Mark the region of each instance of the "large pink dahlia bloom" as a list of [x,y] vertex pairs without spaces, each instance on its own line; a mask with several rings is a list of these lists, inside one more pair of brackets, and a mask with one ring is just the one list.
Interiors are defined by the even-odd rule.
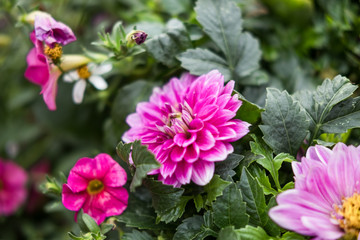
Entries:
[[6,161],[0,158],[0,216],[4,215],[6,216],[11,214],[15,212],[20,206],[24,201],[26,197],[26,189],[25,185],[27,180],[27,175],[25,171],[21,167],[14,163],[10,161]]
[[342,143],[338,143],[332,150],[319,145],[309,148],[305,157],[302,158],[301,162],[293,162],[292,166],[295,176],[295,189],[288,190],[278,195],[277,200],[279,205],[271,209],[269,212],[270,217],[278,224],[284,228],[294,231],[304,235],[314,236],[318,240],[322,239],[327,240],[337,239],[341,237],[345,239],[360,239],[359,235],[360,227],[360,147],[348,146]]
[[234,118],[242,103],[236,94],[232,96],[235,81],[230,81],[224,87],[224,78],[219,71],[215,70],[204,75],[197,77],[185,73],[180,79],[174,77],[162,88],[155,88],[149,102],[142,102],[137,105],[136,112],[128,116],[126,120],[131,128],[122,136],[125,142],[139,140],[151,150],[162,165],[159,169],[150,174],[159,174],[159,178],[164,183],[178,187],[191,181],[199,185],[206,185],[214,175],[214,162],[225,160],[229,153],[233,153],[233,146],[229,143],[239,139],[248,133],[250,124]]
[[126,182],[127,178],[125,170],[114,160],[107,154],[102,153],[93,158],[80,158],[70,172],[67,184],[63,184],[62,198],[62,202],[67,209],[74,211],[78,211],[82,208],[84,212],[90,215],[99,224],[103,222],[105,218],[110,216],[119,215],[126,209],[128,202],[128,193],[126,189],[122,187]]
[[61,71],[54,65],[53,65],[44,52],[44,46],[42,42],[35,38],[35,32],[30,33],[30,38],[34,45],[34,48],[31,49],[26,58],[28,66],[25,72],[25,77],[31,82],[35,84],[40,85],[42,89],[41,93],[43,96],[44,101],[49,109],[50,110],[56,110],[56,101],[55,101],[57,93],[57,82],[58,78],[61,74]]

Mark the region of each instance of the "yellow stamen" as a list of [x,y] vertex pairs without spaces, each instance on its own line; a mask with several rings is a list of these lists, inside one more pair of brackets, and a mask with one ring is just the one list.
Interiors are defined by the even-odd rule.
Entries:
[[341,217],[343,218],[339,219],[338,218],[339,226],[344,230],[345,234],[342,239],[356,239],[360,231],[360,194],[356,193],[354,193],[354,195],[350,197],[342,199],[342,206],[338,207],[339,206],[335,206],[335,210],[338,215],[343,216]]
[[90,74],[88,67],[85,65],[80,67],[77,70],[78,74],[81,79],[87,79],[91,76],[91,72]]
[[100,193],[104,189],[104,185],[100,180],[94,179],[96,180],[91,180],[88,185],[87,190],[87,191],[90,195],[94,195]]
[[56,45],[52,48],[48,47],[50,46],[45,46],[44,53],[55,63],[59,61],[63,53],[62,48],[59,44],[54,44]]

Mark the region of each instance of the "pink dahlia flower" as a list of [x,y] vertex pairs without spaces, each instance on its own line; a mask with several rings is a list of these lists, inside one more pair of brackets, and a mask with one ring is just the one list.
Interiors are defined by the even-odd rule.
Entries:
[[31,49],[27,56],[27,62],[28,66],[25,72],[25,77],[31,82],[35,84],[40,85],[42,89],[41,94],[43,94],[43,98],[49,110],[56,110],[56,102],[55,102],[57,91],[57,81],[62,72],[56,67],[57,66],[52,65],[47,57],[44,52],[44,46],[42,42],[36,39],[34,31],[30,35],[30,40],[34,43],[35,47]]
[[78,211],[82,208],[84,212],[90,215],[99,224],[103,222],[105,218],[110,216],[119,215],[126,209],[128,202],[128,193],[126,189],[122,187],[126,182],[127,178],[125,170],[107,154],[102,153],[98,155],[93,159],[89,158],[80,158],[70,172],[67,184],[63,184],[62,197],[62,202],[67,209],[74,211]]
[[27,179],[27,175],[25,171],[21,167],[14,163],[10,161],[6,161],[0,158],[0,216],[5,215],[5,216],[10,215],[16,211],[24,201],[26,197],[26,190],[25,186]]
[[131,128],[122,136],[125,142],[139,140],[151,150],[162,165],[159,169],[149,174],[159,174],[159,178],[164,183],[178,187],[191,181],[199,185],[206,185],[214,175],[214,162],[225,160],[229,153],[233,153],[233,148],[230,142],[234,142],[248,133],[250,124],[234,118],[242,103],[236,94],[232,96],[235,81],[230,81],[224,87],[224,78],[219,71],[215,70],[204,75],[197,77],[185,73],[180,79],[174,77],[162,89],[155,88],[149,102],[142,102],[137,105],[136,113],[130,114],[126,120]]
[[277,200],[279,205],[271,209],[269,212],[270,217],[278,224],[282,227],[299,233],[305,235],[313,236],[318,240],[322,239],[330,240],[344,237],[344,239],[360,239],[359,235],[360,227],[360,149],[353,146],[347,146],[343,143],[339,143],[331,150],[319,145],[309,148],[305,157],[303,157],[301,163],[293,161],[292,166],[295,176],[295,189],[288,190],[278,195]]
[[60,22],[55,21],[50,15],[42,14],[37,14],[35,17],[34,25],[35,29],[35,34],[37,39],[46,43],[49,47],[54,47],[56,43],[63,45],[65,45],[76,40],[76,38],[74,34],[70,28],[66,25]]

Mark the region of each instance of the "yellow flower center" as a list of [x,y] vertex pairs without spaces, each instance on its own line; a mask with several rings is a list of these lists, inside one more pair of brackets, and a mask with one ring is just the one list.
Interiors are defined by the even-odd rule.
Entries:
[[338,218],[339,226],[344,230],[345,234],[342,239],[357,239],[358,235],[360,231],[360,194],[356,193],[355,192],[353,196],[352,196],[342,200],[342,206],[338,207],[337,205],[335,208],[336,213],[342,217],[343,218],[339,219]]
[[104,189],[104,185],[100,180],[94,179],[96,180],[91,180],[88,185],[87,190],[87,191],[90,195],[94,195],[100,193]]
[[56,45],[52,48],[46,45],[44,51],[44,52],[54,63],[59,62],[59,61],[61,57],[63,52],[62,50],[62,46],[58,45],[60,44],[54,44]]
[[77,70],[78,74],[81,79],[88,79],[91,75],[91,73],[90,73],[88,68],[87,65],[86,65],[79,67]]

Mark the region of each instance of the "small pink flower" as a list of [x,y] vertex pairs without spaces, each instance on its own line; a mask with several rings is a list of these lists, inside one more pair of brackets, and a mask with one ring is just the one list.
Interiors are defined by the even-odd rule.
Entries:
[[46,43],[48,46],[53,47],[57,43],[63,45],[65,45],[76,40],[76,38],[74,34],[70,28],[66,25],[60,22],[55,21],[50,15],[41,14],[37,14],[35,17],[34,25],[35,29],[35,34],[37,39]]
[[34,43],[35,47],[31,49],[27,56],[27,60],[28,66],[25,72],[25,77],[31,82],[35,84],[40,85],[42,89],[41,94],[43,94],[43,99],[47,106],[51,110],[56,110],[56,103],[55,101],[57,93],[57,81],[60,75],[61,75],[61,71],[57,67],[52,64],[44,53],[44,47],[43,43],[35,38],[35,34],[33,31],[30,35],[30,40]]
[[219,71],[215,70],[207,74],[197,77],[187,74],[183,75],[180,79],[174,78],[161,89],[155,88],[149,102],[142,102],[137,105],[136,113],[130,114],[126,120],[131,128],[123,136],[124,142],[139,140],[151,150],[162,165],[159,169],[150,174],[159,174],[159,178],[164,183],[178,187],[191,181],[199,185],[207,185],[213,176],[215,166],[214,162],[225,160],[229,154],[233,152],[233,148],[230,143],[238,140],[248,133],[250,124],[234,118],[242,103],[236,94],[232,96],[235,81],[230,81],[224,87],[224,78]]
[[26,191],[25,184],[27,180],[27,175],[25,171],[21,167],[14,163],[10,161],[6,161],[0,158],[0,216],[5,215],[5,216],[10,215],[16,211],[24,201],[26,197]]
[[62,198],[62,202],[67,209],[74,211],[78,211],[82,208],[85,212],[95,219],[98,224],[102,223],[105,219],[107,217],[121,214],[126,208],[128,203],[128,193],[126,189],[122,187],[126,182],[127,178],[126,173],[122,167],[107,154],[102,153],[98,155],[93,159],[89,158],[80,158],[70,172],[68,179],[68,183],[63,185]]
[[348,146],[342,143],[338,143],[332,150],[319,145],[309,148],[305,157],[302,158],[301,163],[293,161],[292,166],[295,177],[295,189],[288,190],[278,195],[277,200],[279,205],[272,208],[269,212],[269,216],[278,224],[282,227],[299,233],[305,235],[313,236],[318,240],[332,240],[341,238],[348,239],[359,239],[360,225],[360,147]]

